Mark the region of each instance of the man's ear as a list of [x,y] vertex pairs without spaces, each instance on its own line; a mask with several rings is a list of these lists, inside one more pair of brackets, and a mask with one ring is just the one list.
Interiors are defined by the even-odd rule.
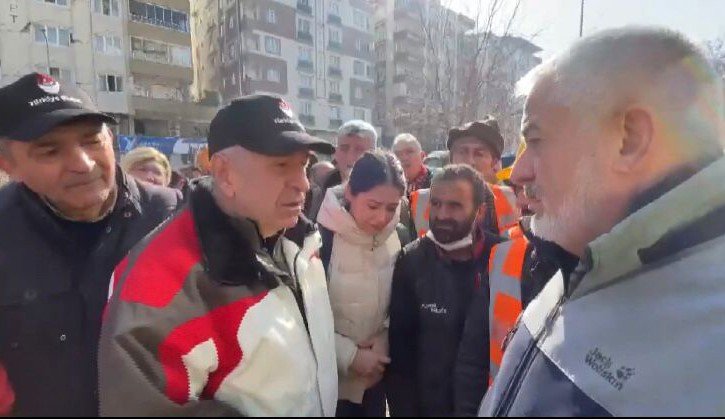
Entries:
[[231,159],[223,152],[218,152],[211,156],[210,165],[211,173],[214,179],[214,183],[225,196],[230,197],[234,197],[235,193],[234,183],[232,175]]
[[615,164],[615,169],[619,171],[630,172],[640,167],[652,144],[654,132],[654,123],[651,112],[647,108],[634,107],[626,110],[623,117],[622,137],[618,145],[619,151]]
[[7,144],[2,144],[3,149],[0,152],[0,170],[8,174],[10,178],[16,181],[20,181],[17,177],[17,166],[14,161],[11,155]]

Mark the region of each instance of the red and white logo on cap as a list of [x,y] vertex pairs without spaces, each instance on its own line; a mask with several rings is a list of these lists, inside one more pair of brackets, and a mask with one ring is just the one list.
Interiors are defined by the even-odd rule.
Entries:
[[54,78],[48,75],[44,74],[37,74],[37,81],[38,87],[44,91],[49,94],[59,94],[60,84]]
[[286,115],[291,118],[295,118],[295,117],[294,113],[289,105],[286,101],[282,100],[280,100],[279,106],[281,111]]

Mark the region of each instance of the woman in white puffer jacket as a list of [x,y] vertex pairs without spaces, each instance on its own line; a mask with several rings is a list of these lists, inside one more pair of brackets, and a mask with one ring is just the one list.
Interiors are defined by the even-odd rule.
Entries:
[[403,245],[407,243],[407,230],[399,224],[400,202],[406,190],[405,178],[399,162],[393,154],[379,151],[365,153],[354,165],[348,183],[328,190],[318,216],[323,242],[321,254],[328,276],[330,298],[334,316],[339,377],[338,417],[357,416],[385,416],[385,397],[381,379],[388,362],[388,309],[390,298],[392,276],[396,258]]

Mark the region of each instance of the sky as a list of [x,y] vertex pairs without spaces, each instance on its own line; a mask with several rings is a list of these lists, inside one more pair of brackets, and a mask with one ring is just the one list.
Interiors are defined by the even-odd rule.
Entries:
[[[725,0],[584,0],[584,36],[602,29],[619,27],[632,24],[665,26],[682,32],[698,43],[719,38],[725,39]],[[579,37],[580,0],[522,0],[517,20],[511,30],[512,34],[521,36],[532,41],[545,50],[540,54],[544,59],[566,48]],[[441,0],[444,4],[451,2],[449,7],[474,17],[481,3],[485,8],[491,0]],[[504,8],[512,4],[517,0],[498,0],[506,3]]]

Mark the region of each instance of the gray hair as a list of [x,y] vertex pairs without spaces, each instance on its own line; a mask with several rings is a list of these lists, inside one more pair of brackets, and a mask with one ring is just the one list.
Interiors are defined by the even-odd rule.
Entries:
[[544,78],[555,87],[547,97],[552,101],[576,111],[582,119],[589,123],[614,114],[635,101],[644,101],[655,106],[671,124],[679,139],[687,139],[689,147],[713,150],[722,148],[724,107],[722,81],[699,48],[683,35],[669,29],[645,27],[627,27],[602,31],[578,41],[568,50],[534,68],[517,83],[517,94],[527,96]]
[[398,144],[405,145],[414,145],[418,151],[422,151],[422,147],[420,143],[415,136],[409,133],[402,133],[397,135],[394,140],[392,146],[393,151]]
[[344,123],[338,130],[338,139],[346,136],[353,135],[369,139],[373,142],[373,148],[377,147],[377,133],[374,127],[366,121],[360,120],[351,120]]

